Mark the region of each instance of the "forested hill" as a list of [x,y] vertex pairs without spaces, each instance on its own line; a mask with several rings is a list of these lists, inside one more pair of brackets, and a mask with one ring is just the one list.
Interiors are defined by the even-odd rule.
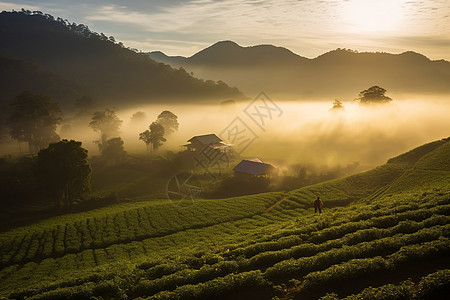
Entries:
[[95,101],[118,105],[122,103],[130,104],[170,100],[183,102],[189,100],[205,100],[238,99],[244,97],[240,91],[225,84],[196,79],[183,70],[177,70],[154,61],[147,56],[126,48],[120,43],[115,42],[114,38],[93,32],[86,26],[69,22],[40,12],[21,11],[23,12],[0,12],[0,51],[2,63],[0,65],[0,87],[2,91],[1,100],[3,101],[27,89],[49,93],[64,105],[78,97],[86,95],[93,97]]

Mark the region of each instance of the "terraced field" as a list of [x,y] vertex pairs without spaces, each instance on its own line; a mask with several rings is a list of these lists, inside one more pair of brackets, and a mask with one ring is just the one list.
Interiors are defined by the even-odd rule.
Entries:
[[[391,160],[385,165],[367,172],[283,193],[271,193],[217,200],[198,200],[191,207],[178,207],[165,200],[150,200],[112,206],[87,212],[53,218],[28,226],[0,233],[0,297],[15,299],[75,299],[95,297],[115,298],[184,299],[269,299],[273,298],[296,299],[384,299],[445,299],[450,287],[450,146],[449,140],[441,140],[418,148]],[[314,215],[310,202],[318,195],[326,202],[323,215]]]

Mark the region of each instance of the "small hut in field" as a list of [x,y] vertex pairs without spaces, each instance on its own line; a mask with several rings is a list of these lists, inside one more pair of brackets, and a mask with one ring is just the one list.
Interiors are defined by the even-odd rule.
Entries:
[[232,145],[224,143],[221,139],[214,134],[204,134],[206,135],[201,135],[195,136],[188,140],[189,144],[184,145],[188,151],[201,151],[205,149],[205,148],[209,148],[220,151],[221,152],[226,152],[230,150]]
[[234,173],[236,177],[251,178],[268,178],[274,176],[278,174],[278,169],[271,165],[263,162],[257,158],[249,159],[243,160],[237,165],[233,169]]

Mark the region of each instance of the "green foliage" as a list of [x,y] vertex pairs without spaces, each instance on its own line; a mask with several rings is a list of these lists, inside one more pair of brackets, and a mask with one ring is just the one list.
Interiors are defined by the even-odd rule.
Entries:
[[448,295],[450,288],[450,272],[449,268],[444,270],[440,270],[427,276],[423,278],[417,286],[418,290],[417,294],[419,299],[430,299],[437,298],[444,295]]
[[84,198],[90,189],[90,180],[91,168],[87,159],[87,150],[81,147],[81,142],[63,140],[57,143],[52,144],[47,148],[42,150],[38,153],[37,170],[42,185],[41,186],[55,201],[57,205],[62,204],[65,206],[71,206],[75,200]]
[[41,149],[48,146],[48,144],[59,140],[59,137],[56,133],[56,126],[61,122],[61,111],[57,103],[47,96],[33,93],[26,91],[17,96],[10,105],[10,114],[6,122],[10,129],[10,136],[14,139],[20,142],[27,142],[29,146],[30,154],[35,154]]
[[390,164],[397,164],[395,163],[403,164],[407,164],[411,166],[413,165],[421,158],[425,155],[433,151],[444,144],[449,140],[447,139],[443,139],[441,140],[440,140],[428,143],[416,148],[409,151],[396,157],[389,159],[388,162]]
[[365,289],[360,293],[351,295],[344,298],[340,298],[335,294],[322,297],[321,300],[330,299],[336,300],[340,299],[351,300],[358,300],[384,299],[388,300],[393,299],[444,299],[448,293],[450,286],[450,269],[445,269],[430,274],[422,278],[417,284],[409,280],[403,281],[399,284],[389,284],[376,287],[369,287]]
[[[269,193],[215,200],[196,199],[193,206],[185,207],[176,206],[166,199],[137,198],[135,202],[118,204],[82,213],[62,216],[0,233],[0,263],[0,297],[73,298],[80,297],[172,299],[200,299],[245,297],[266,298],[338,299],[342,291],[352,299],[427,299],[449,291],[448,258],[450,247],[450,185],[444,183],[450,170],[409,169],[409,163],[397,162],[364,173],[303,188],[287,193]],[[309,206],[316,195],[320,195],[325,204],[323,214],[317,217]],[[421,185],[417,189],[415,177],[430,178],[429,186]],[[440,147],[427,153],[431,156],[447,157]],[[351,202],[348,206],[331,205]]]

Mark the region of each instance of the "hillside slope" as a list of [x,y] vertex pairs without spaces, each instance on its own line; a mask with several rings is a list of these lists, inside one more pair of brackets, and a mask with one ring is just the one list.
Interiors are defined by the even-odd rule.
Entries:
[[423,55],[410,51],[399,54],[379,53],[358,53],[354,51],[343,49],[334,50],[312,59],[308,59],[293,53],[287,49],[270,45],[262,45],[247,47],[242,47],[231,41],[222,41],[204,49],[190,57],[169,57],[160,52],[154,52],[147,54],[153,59],[177,67],[182,67],[201,77],[224,81],[238,87],[248,95],[256,94],[262,90],[279,99],[286,98],[292,100],[331,97],[354,99],[360,91],[374,85],[379,85],[396,94],[448,94],[450,90],[450,62],[444,60],[432,61]]
[[[450,139],[444,139],[420,147],[390,160],[387,164],[367,172],[303,188],[286,193],[271,193],[217,200],[195,200],[192,206],[180,207],[167,200],[155,200],[116,205],[83,213],[62,216],[5,232],[0,234],[0,296],[18,299],[29,297],[33,299],[71,299],[96,297],[167,299],[246,299],[250,297],[258,299],[270,299],[275,296],[288,299],[317,299],[328,293],[335,293],[330,299],[349,296],[365,299],[377,299],[380,293],[389,299],[444,299],[450,289],[450,170],[448,163],[450,156]],[[326,202],[323,215],[314,215],[310,202],[318,195]]]
[[[121,44],[115,42],[114,38],[90,31],[88,27],[81,24],[69,23],[68,21],[38,12],[1,12],[0,17],[0,52],[19,60],[31,61],[42,69],[53,73],[81,87],[77,92],[87,94],[96,100],[118,105],[127,105],[166,101],[208,100],[237,99],[244,97],[241,92],[222,83],[218,84],[211,81],[204,81],[193,77],[185,71],[172,69],[168,66],[156,62],[143,55],[126,48]],[[8,91],[8,94],[17,94],[33,87],[27,79],[8,86],[1,84],[1,89]],[[0,64],[0,74],[7,71],[4,66]],[[76,98],[79,94],[73,93],[65,98]],[[33,74],[24,74],[25,79]]]

